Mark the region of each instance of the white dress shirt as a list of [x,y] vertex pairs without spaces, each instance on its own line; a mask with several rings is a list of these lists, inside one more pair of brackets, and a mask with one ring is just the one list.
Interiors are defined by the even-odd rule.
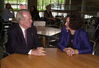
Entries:
[[[20,25],[19,25],[23,33],[24,38],[25,40],[25,28],[24,28]],[[30,54],[31,54],[32,50],[32,49],[27,53]]]

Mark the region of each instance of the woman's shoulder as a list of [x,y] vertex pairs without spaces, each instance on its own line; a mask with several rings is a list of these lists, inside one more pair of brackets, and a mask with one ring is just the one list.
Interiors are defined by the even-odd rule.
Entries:
[[63,28],[62,26],[61,32],[67,34],[65,33],[70,33],[70,31],[68,30],[66,30],[66,26],[64,26]]
[[61,28],[62,30],[66,29],[66,26],[64,26]]
[[83,34],[88,33],[83,29],[78,29],[77,32]]
[[64,26],[60,29],[63,31],[67,30],[66,29],[66,26]]

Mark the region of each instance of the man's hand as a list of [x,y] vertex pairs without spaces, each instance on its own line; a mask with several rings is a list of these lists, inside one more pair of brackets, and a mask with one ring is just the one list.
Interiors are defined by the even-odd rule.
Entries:
[[32,50],[31,55],[40,56],[45,56],[46,54],[46,52],[45,52],[43,47],[39,47],[35,50]]

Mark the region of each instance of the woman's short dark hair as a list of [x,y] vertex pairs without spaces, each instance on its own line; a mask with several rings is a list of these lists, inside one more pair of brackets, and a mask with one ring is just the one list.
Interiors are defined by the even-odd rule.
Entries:
[[11,7],[11,4],[10,3],[6,3],[6,7],[5,5],[6,9],[8,5],[9,6]]
[[76,15],[70,15],[66,17],[70,17],[69,26],[71,29],[76,30],[82,27],[83,21],[81,17],[81,16],[74,14]]
[[30,12],[32,7],[33,9],[34,7],[34,11],[37,11],[37,9],[33,4],[31,7],[30,5]]

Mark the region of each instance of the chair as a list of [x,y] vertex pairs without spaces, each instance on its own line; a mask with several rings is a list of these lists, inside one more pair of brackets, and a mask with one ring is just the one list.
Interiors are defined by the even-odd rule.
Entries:
[[99,56],[99,42],[96,42],[95,50],[94,55]]
[[[34,21],[33,24],[34,26],[39,27],[40,25],[41,28],[40,29],[44,27],[42,26],[46,26],[46,22],[44,21]],[[42,40],[44,48],[46,46],[45,43],[45,37],[40,35],[39,36],[38,38],[41,40]]]
[[49,48],[57,48],[57,43],[59,39],[59,34],[53,36],[49,38],[48,37],[48,42]]
[[98,24],[95,30],[95,41],[99,42],[99,24]]
[[90,40],[91,45],[93,49],[92,55],[94,55],[95,51],[96,42],[92,40]]
[[9,55],[9,54],[6,50],[6,45],[5,47],[7,40],[8,36],[7,35],[7,31],[8,29],[11,25],[11,23],[5,22],[2,20],[1,22],[0,20],[0,24],[2,21],[2,31],[0,32],[1,38],[0,36],[0,40],[2,40],[2,44],[3,54],[3,58]]
[[46,22],[44,21],[34,21],[33,24],[35,26],[46,26]]
[[3,58],[9,55],[11,54],[6,51],[6,46],[8,39],[8,37],[7,32],[9,31],[4,31],[4,33],[3,37],[4,35],[3,40]]
[[3,51],[4,49],[3,53],[3,57],[5,57],[11,54],[7,52],[6,49],[6,43],[4,43],[3,46]]
[[99,23],[96,28],[96,30],[99,29]]
[[4,22],[2,18],[0,16],[0,41],[2,39],[3,31],[3,22]]

